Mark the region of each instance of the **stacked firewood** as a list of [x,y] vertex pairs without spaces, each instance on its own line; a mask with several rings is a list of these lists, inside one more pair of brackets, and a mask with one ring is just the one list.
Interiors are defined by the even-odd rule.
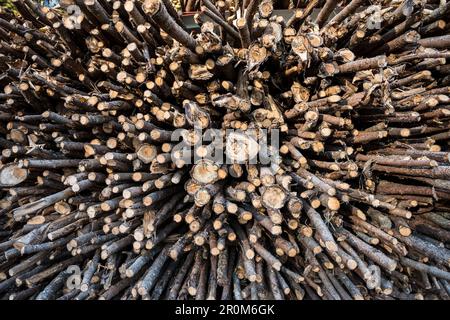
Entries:
[[[241,1],[235,0],[210,0],[218,9],[223,11],[227,18],[234,14],[237,10],[246,10],[249,6],[252,0],[245,0]],[[307,7],[309,1],[305,0],[273,0],[272,5],[274,9],[279,10],[287,9],[292,10],[298,8],[303,8]],[[180,8],[184,12],[191,13],[196,11],[200,11],[201,7],[203,4],[201,0],[170,0],[176,9]],[[313,1],[316,2],[315,6],[319,5],[318,1]]]
[[[168,0],[65,0],[58,9],[42,8],[33,0],[14,0],[18,15],[0,7],[0,149],[0,293],[4,299],[349,299],[448,299],[450,294],[450,63],[450,4],[443,1],[309,1],[288,19],[275,15],[272,0],[245,0],[245,11],[227,1],[201,0],[201,12],[194,16],[200,30],[189,32]],[[252,132],[266,133],[266,144],[260,142],[258,161],[250,161],[248,143]],[[234,129],[234,141],[207,138],[209,128],[221,132]],[[214,161],[208,157],[213,151],[227,154],[232,161]]]

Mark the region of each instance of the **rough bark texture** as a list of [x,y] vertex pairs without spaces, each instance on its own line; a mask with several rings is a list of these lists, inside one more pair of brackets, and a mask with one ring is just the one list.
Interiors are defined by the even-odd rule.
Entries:
[[[76,1],[81,15],[69,15],[63,10],[42,8],[35,1],[16,1],[18,15],[0,7],[0,268],[0,299],[9,299],[304,299],[436,299],[448,297],[450,257],[450,128],[449,5],[434,1],[371,1],[370,7],[360,7],[364,1],[299,1],[288,6],[300,5],[288,22],[273,12],[280,5],[270,0],[236,2],[222,1],[184,1],[190,9],[201,8],[204,13],[195,16],[200,28],[190,32],[167,0],[87,1]],[[225,141],[212,135],[210,129],[235,130]]]

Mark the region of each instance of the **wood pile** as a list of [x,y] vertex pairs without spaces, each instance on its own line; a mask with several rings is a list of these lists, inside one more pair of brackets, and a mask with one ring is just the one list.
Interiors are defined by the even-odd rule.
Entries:
[[[201,30],[189,33],[168,0],[75,0],[58,9],[42,8],[33,0],[14,0],[18,15],[0,7],[0,176],[0,295],[5,299],[238,299],[333,299],[449,299],[450,291],[450,32],[450,3],[443,1],[398,0],[390,1],[309,1],[288,19],[274,15],[272,0],[245,0],[245,11],[230,1],[201,0],[201,13],[194,16]],[[279,147],[259,145],[271,162],[218,163],[205,158],[193,163],[187,151],[203,140],[195,155],[201,158],[218,148],[206,136],[207,129],[238,130],[237,141],[246,133],[268,131],[270,139],[279,133]],[[225,152],[246,156],[235,140],[225,146]],[[185,144],[181,150],[171,134],[178,131]]]
[[[235,1],[231,0],[226,1],[220,0],[217,1],[213,0],[211,1],[219,10],[223,10],[224,14],[229,14],[224,12],[227,11],[232,13],[240,9],[244,10],[248,8],[252,0]],[[298,8],[302,9],[307,7],[309,1],[305,0],[273,0],[272,3],[274,9],[279,10],[292,10]],[[202,0],[171,0],[171,2],[175,8],[183,11],[181,12],[191,13],[196,11],[200,11],[202,4]],[[317,6],[318,2],[314,5]]]

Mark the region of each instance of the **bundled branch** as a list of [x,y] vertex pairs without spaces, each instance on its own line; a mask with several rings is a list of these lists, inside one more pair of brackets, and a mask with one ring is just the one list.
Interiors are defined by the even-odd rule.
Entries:
[[[243,10],[236,10],[235,2],[202,0],[202,14],[195,17],[201,29],[190,33],[168,0],[123,1],[89,0],[65,1],[61,9],[42,8],[34,1],[14,0],[18,14],[0,7],[0,149],[0,295],[5,299],[237,299],[342,300],[357,299],[450,299],[450,226],[450,66],[449,4],[441,1],[346,1],[336,10],[338,1],[299,1],[289,20],[274,14],[271,0],[243,1]],[[75,14],[63,6],[72,4],[80,9]],[[256,141],[257,161],[252,157]]]
[[[201,10],[201,5],[214,5],[217,9],[233,19],[232,16],[236,14],[239,11],[247,9],[252,6],[257,5],[258,4],[249,0],[240,1],[222,0],[188,0],[184,1],[178,0],[171,0],[172,5],[176,8],[180,10],[185,13],[192,13]],[[274,0],[271,5],[272,5],[274,9],[283,10],[289,9],[292,10],[298,8],[305,8],[308,1],[279,0]]]

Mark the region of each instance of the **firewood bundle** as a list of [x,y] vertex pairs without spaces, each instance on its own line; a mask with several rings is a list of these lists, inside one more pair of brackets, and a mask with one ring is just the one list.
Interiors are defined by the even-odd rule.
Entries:
[[[0,149],[0,294],[7,299],[336,299],[449,299],[450,289],[450,63],[450,4],[442,1],[310,1],[288,19],[275,15],[272,0],[251,0],[243,10],[233,2],[202,0],[201,12],[194,17],[200,30],[189,31],[168,0],[83,0],[67,1],[58,9],[43,8],[31,0],[14,0],[18,15],[0,7]],[[265,134],[257,145],[258,161],[250,161],[250,133]],[[208,129],[235,134],[231,140],[207,138]],[[213,152],[227,154],[227,160],[215,161],[208,157]]]
[[[245,0],[241,1],[235,0],[211,0],[211,4],[212,2],[218,10],[223,12],[223,17],[226,18],[231,17],[233,20],[232,13],[240,9],[244,10],[248,8],[251,2],[250,0]],[[202,4],[202,0],[171,0],[171,2],[176,9],[180,8],[184,12],[191,12],[200,11]],[[308,4],[308,0],[273,0],[272,5],[274,9],[288,9],[305,8]],[[314,4],[318,6],[318,3]]]

